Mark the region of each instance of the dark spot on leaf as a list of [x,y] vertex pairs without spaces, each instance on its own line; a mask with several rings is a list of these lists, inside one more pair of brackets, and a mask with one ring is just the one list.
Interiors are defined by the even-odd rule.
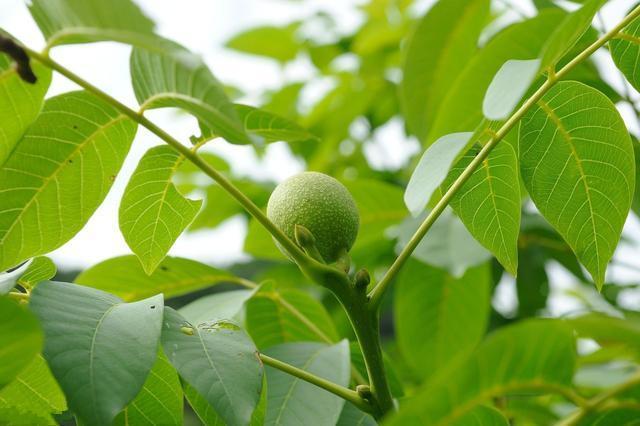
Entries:
[[160,269],[163,271],[168,271],[169,269],[169,268],[163,265],[164,266],[160,266]]
[[76,125],[71,126],[74,128],[72,129],[78,129],[78,126]]
[[151,305],[150,308],[151,309],[155,309],[156,306],[155,305]]
[[72,158],[71,160],[70,158],[68,161],[69,164],[72,164],[73,162]]

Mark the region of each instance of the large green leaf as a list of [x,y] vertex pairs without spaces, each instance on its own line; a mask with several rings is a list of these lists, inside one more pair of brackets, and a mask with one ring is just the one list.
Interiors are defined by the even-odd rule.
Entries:
[[636,214],[640,216],[640,142],[634,138],[632,142],[634,149],[636,170],[635,179],[635,190],[634,199],[632,204],[632,208]]
[[442,270],[431,267],[415,260],[411,260],[400,273],[395,294],[394,307],[395,328],[399,346],[406,360],[421,379],[426,379],[442,371],[470,353],[484,335],[490,310],[490,270],[486,264],[469,270],[460,279],[455,279]]
[[578,82],[561,82],[552,88],[523,119],[520,128],[520,164],[523,181],[533,201],[542,214],[570,245],[583,265],[587,268],[599,289],[604,281],[606,267],[615,250],[634,195],[635,164],[633,148],[625,124],[612,102],[598,91]]
[[640,90],[640,65],[637,59],[640,54],[640,18],[636,18],[627,26],[623,30],[619,32],[617,36],[609,42],[611,55],[616,65],[626,78],[636,90]]
[[260,349],[268,348],[277,344],[296,341],[311,341],[334,342],[338,340],[338,335],[332,320],[323,305],[307,293],[296,289],[283,289],[277,290],[271,285],[265,285],[247,302],[246,323],[247,330]]
[[132,82],[136,97],[143,110],[167,107],[182,108],[195,116],[205,128],[203,132],[208,136],[210,132],[227,140],[232,143],[247,144],[252,143],[245,132],[234,106],[227,97],[222,86],[207,67],[201,58],[185,50],[178,48],[174,51],[159,53],[144,49],[134,48],[131,57],[130,65]]
[[403,78],[400,95],[406,121],[410,129],[421,139],[425,137],[445,96],[468,62],[476,54],[479,35],[487,21],[490,2],[486,0],[450,0],[436,3],[419,22],[407,45],[403,67]]
[[[32,414],[45,419],[51,424],[56,424],[50,414],[59,414],[67,409],[66,401],[61,389],[55,380],[45,361],[41,356],[37,356],[30,365],[21,372],[10,384],[0,391],[0,410],[6,409],[15,411],[18,418],[26,413]],[[21,424],[17,418],[15,424]],[[0,423],[4,424],[1,417]]]
[[150,371],[141,391],[137,396],[116,418],[113,426],[146,425],[152,426],[156,425],[179,426],[183,424],[183,393],[178,374],[169,362],[164,353],[160,352],[153,367]]
[[187,322],[179,313],[170,308],[165,308],[162,342],[165,352],[181,377],[195,389],[216,411],[219,416],[229,425],[245,425],[249,423],[253,412],[259,401],[262,385],[263,370],[257,355],[255,346],[248,336],[236,325],[226,320],[200,324],[196,327]]
[[570,319],[569,323],[574,329],[579,337],[592,339],[603,347],[607,347],[617,345],[622,345],[629,348],[636,353],[636,356],[640,357],[640,321],[633,318],[620,318],[608,316],[600,313],[591,313]]
[[544,69],[548,67],[554,67],[571,48],[577,43],[580,38],[590,27],[595,15],[600,8],[607,0],[589,0],[578,10],[566,16],[562,23],[557,27],[550,37],[546,45],[542,56],[541,67]]
[[40,351],[43,339],[41,329],[35,316],[12,300],[5,297],[0,297],[0,389],[11,382],[36,356]]
[[93,425],[110,425],[116,416],[141,390],[156,358],[162,323],[163,301],[162,295],[131,303],[124,303],[118,298],[104,292],[74,284],[48,281],[38,285],[31,295],[30,306],[40,320],[45,334],[44,356],[66,396],[69,406],[85,423]]
[[[265,425],[279,425],[286,426],[312,423],[318,426],[332,426],[336,424],[344,405],[344,400],[337,396],[323,389],[274,368],[266,367],[268,388],[267,397],[267,410]],[[319,343],[287,343],[270,348],[265,353],[272,357],[331,381],[342,386],[348,386],[350,368],[348,343],[346,340],[332,346]]]
[[85,270],[76,278],[75,282],[115,294],[126,301],[139,300],[162,292],[166,298],[174,297],[233,279],[233,275],[229,273],[190,259],[175,257],[166,257],[153,274],[147,275],[142,268],[137,258],[132,255],[127,255],[108,259]]
[[0,116],[4,118],[0,124],[0,166],[4,163],[28,127],[36,118],[41,109],[43,101],[51,80],[51,70],[36,62],[32,63],[32,67],[37,79],[36,84],[30,84],[22,80],[18,74],[16,68],[9,57],[0,54],[0,94]]
[[407,207],[413,216],[420,215],[435,192],[447,176],[451,167],[462,151],[468,145],[469,141],[474,134],[470,132],[462,132],[443,136],[436,141],[424,152],[412,174],[404,193],[404,200]]
[[43,33],[49,46],[74,43],[83,43],[109,40],[154,48],[158,48],[161,39],[153,34],[154,23],[144,15],[138,6],[130,0],[111,0],[107,2],[99,0],[34,0],[29,3],[29,11]]
[[106,196],[128,152],[136,131],[136,124],[104,101],[86,92],[71,92],[47,100],[42,112],[0,170],[0,241],[0,270],[4,270],[32,256],[49,252],[66,242],[82,228]]
[[[491,151],[489,155],[454,196],[450,204],[475,239],[491,252],[510,274],[516,275],[518,262],[517,242],[520,225],[521,203],[517,153],[510,142],[504,141]],[[463,157],[453,168],[443,187],[448,188],[478,154],[480,147],[476,145],[466,153]]]
[[531,320],[503,328],[489,336],[479,347],[475,354],[451,373],[429,383],[413,397],[405,403],[398,414],[392,417],[388,425],[425,424],[436,426],[454,424],[473,408],[494,397],[514,392],[547,392],[558,387],[570,387],[575,363],[575,344],[571,329],[564,324],[551,320]]
[[127,243],[140,260],[146,273],[151,274],[165,257],[171,247],[180,235],[194,219],[202,204],[202,200],[191,200],[184,197],[176,188],[172,180],[173,174],[184,158],[170,146],[162,145],[150,149],[141,159],[126,188],[120,205],[119,216],[120,228]]
[[611,408],[589,414],[579,422],[579,426],[605,426],[609,425],[624,426],[637,426],[640,422],[640,408],[632,406],[628,408],[623,407],[619,408]]
[[443,99],[439,100],[441,106],[425,141],[428,145],[443,135],[456,132],[463,132],[475,129],[482,119],[482,106],[485,94],[493,78],[506,61],[515,59],[526,60],[538,57],[549,35],[561,21],[565,14],[558,9],[544,11],[534,18],[513,25],[500,32],[468,63],[464,70],[455,81]]
[[299,26],[296,22],[289,25],[281,27],[266,26],[253,28],[241,33],[237,34],[225,44],[227,47],[245,53],[268,57],[284,63],[289,61],[295,58],[300,48],[300,43],[297,42],[295,34]]

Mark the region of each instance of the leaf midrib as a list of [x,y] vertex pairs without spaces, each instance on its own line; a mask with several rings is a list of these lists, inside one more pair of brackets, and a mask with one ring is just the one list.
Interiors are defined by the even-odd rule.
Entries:
[[562,141],[564,139],[571,151],[571,156],[574,159],[580,175],[580,179],[583,185],[585,192],[589,209],[589,221],[591,222],[593,234],[593,239],[595,247],[596,265],[596,280],[600,280],[601,271],[600,260],[600,253],[598,243],[598,235],[596,231],[595,216],[591,197],[589,187],[586,180],[586,174],[574,145],[570,134],[564,126],[562,122],[553,109],[543,100],[539,100],[538,103],[539,107],[545,112],[556,126],[560,133]]

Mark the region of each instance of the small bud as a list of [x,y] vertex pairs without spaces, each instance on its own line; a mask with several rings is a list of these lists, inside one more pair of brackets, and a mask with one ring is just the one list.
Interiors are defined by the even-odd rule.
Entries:
[[361,269],[356,273],[354,281],[355,285],[357,289],[366,289],[370,282],[370,276],[369,272],[365,269]]
[[294,233],[296,241],[300,247],[306,249],[310,247],[315,245],[315,238],[309,230],[305,227],[301,225],[296,224],[294,228]]
[[372,396],[371,389],[370,391],[370,386],[366,385],[357,385],[356,387],[356,391],[360,396],[361,397],[366,400],[370,400]]
[[306,254],[319,262],[324,263],[324,260],[318,250],[315,244],[315,238],[311,232],[305,227],[301,225],[296,224],[294,228],[294,236],[297,244],[304,250]]

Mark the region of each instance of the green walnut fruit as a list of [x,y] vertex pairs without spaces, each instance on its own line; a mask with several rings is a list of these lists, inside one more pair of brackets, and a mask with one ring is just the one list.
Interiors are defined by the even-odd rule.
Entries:
[[[286,180],[276,187],[269,199],[267,209],[267,215],[288,237],[295,241],[294,230],[296,225],[301,225],[307,228],[315,238],[315,245],[324,260],[330,263],[336,261],[341,253],[350,250],[357,236],[359,225],[359,215],[354,199],[344,185],[330,176],[316,172],[303,172]],[[282,247],[278,244],[281,251],[286,254]]]

